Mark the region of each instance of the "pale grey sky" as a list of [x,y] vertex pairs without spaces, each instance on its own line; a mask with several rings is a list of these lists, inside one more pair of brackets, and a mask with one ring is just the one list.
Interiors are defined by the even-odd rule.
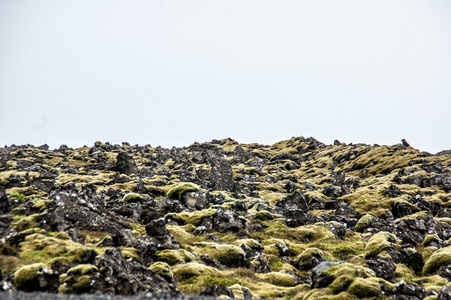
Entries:
[[197,1],[35,0],[0,0],[0,146],[14,144],[49,144],[53,149],[64,143],[72,147],[91,145],[98,140],[105,142],[178,146],[230,137],[240,142],[256,142],[267,144],[297,136],[313,137],[325,143],[332,143],[335,138],[347,143],[396,144],[404,137],[415,148],[434,153],[451,147],[451,0],[362,1],[358,0],[310,1],[239,1],[201,0]]

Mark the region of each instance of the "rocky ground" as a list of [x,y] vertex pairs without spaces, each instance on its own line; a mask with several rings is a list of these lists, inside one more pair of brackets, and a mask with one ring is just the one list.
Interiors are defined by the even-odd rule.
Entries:
[[326,145],[312,138],[299,137],[271,145],[241,144],[229,139],[171,149],[147,146],[114,145],[98,142],[91,147],[73,149],[63,146],[51,152],[47,146],[14,146],[0,148],[0,298],[30,295],[15,291],[69,294],[100,293],[107,295],[159,295],[180,295],[220,296],[224,298],[315,299],[451,299],[451,152],[446,151],[433,155],[413,149],[405,142],[391,146],[334,143]]

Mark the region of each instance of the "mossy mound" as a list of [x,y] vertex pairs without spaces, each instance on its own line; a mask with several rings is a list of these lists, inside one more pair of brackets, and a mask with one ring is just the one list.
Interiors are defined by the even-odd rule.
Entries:
[[150,266],[149,269],[166,278],[169,280],[172,280],[174,276],[169,265],[168,264],[164,262],[158,261]]
[[440,249],[433,253],[425,263],[425,264],[422,271],[423,275],[427,275],[432,274],[442,265],[451,262],[451,246],[448,246],[448,247]]
[[179,184],[172,188],[168,191],[167,195],[169,199],[173,199],[182,200],[183,197],[186,193],[191,192],[195,192],[199,191],[199,186],[193,183],[187,183]]
[[179,213],[168,213],[165,217],[166,219],[170,219],[174,220],[180,224],[182,225],[191,224],[195,226],[199,226],[205,218],[211,217],[215,214],[217,210],[215,209],[209,208],[211,209],[206,209],[198,211],[192,212],[188,212],[184,211]]
[[207,254],[213,258],[217,260],[222,264],[228,267],[239,267],[243,265],[245,256],[243,249],[237,246],[225,244],[207,243],[206,242],[197,245],[202,246],[197,250],[203,254]]
[[69,275],[88,275],[98,271],[98,268],[96,266],[89,264],[80,264],[68,270],[67,273]]
[[161,261],[165,262],[171,265],[177,264],[180,263],[185,263],[194,261],[196,260],[196,256],[184,249],[173,250],[167,249],[169,250],[164,250],[156,252],[155,256]]
[[138,202],[142,202],[143,200],[143,196],[139,194],[135,193],[128,193],[123,197],[123,201],[127,203]]
[[368,258],[376,256],[386,249],[395,247],[397,242],[397,239],[395,235],[388,232],[379,232],[371,237],[369,240],[367,245],[365,249],[365,258]]
[[18,289],[22,289],[27,290],[27,286],[34,286],[36,281],[39,274],[43,269],[47,268],[47,265],[41,263],[37,263],[35,264],[34,264],[23,266],[17,270],[14,274],[14,284]]
[[379,283],[373,280],[369,279],[359,278],[355,278],[348,288],[348,292],[360,298],[361,299],[362,298],[375,297],[381,294],[381,287]]
[[324,256],[323,251],[317,248],[313,247],[309,248],[307,248],[300,254],[293,259],[293,265],[297,268],[301,270],[308,270],[315,266],[316,264],[322,260]]
[[182,281],[188,279],[192,277],[204,275],[213,276],[218,276],[220,275],[220,271],[215,268],[207,266],[206,265],[194,262],[189,263],[176,265],[172,267],[172,271],[174,275],[175,276],[176,276],[178,280]]

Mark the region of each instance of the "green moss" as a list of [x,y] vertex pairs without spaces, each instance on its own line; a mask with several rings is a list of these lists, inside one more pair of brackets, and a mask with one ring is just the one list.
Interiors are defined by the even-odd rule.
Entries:
[[23,231],[27,229],[39,227],[39,222],[43,215],[39,214],[34,214],[32,215],[20,218],[15,221],[11,224],[12,227],[19,231]]
[[349,275],[342,275],[337,277],[336,277],[332,283],[328,286],[332,291],[335,294],[337,294],[343,291],[346,291],[355,278]]
[[395,247],[397,241],[396,236],[388,232],[383,231],[376,234],[372,236],[369,240],[367,245],[365,249],[365,258],[368,258],[376,256],[384,250],[388,248]]
[[143,200],[143,196],[139,194],[135,193],[128,193],[123,197],[123,201],[127,203],[136,202],[142,202]]
[[191,224],[195,226],[199,226],[202,222],[204,218],[208,218],[216,213],[216,209],[213,209],[209,208],[211,209],[206,209],[199,211],[192,212],[188,212],[184,211],[179,213],[169,213],[164,217],[167,219],[172,219],[184,225],[189,224]]
[[283,273],[279,272],[269,272],[271,273],[263,274],[257,274],[257,277],[270,283],[278,286],[289,287],[296,286],[297,282],[293,276],[293,275]]
[[359,220],[355,226],[355,230],[359,232],[363,232],[363,230],[369,227],[375,222],[376,218],[373,216],[369,214],[364,214]]
[[47,268],[48,267],[44,264],[40,263],[35,263],[37,264],[34,264],[23,266],[17,270],[14,274],[14,285],[19,289],[21,289],[31,282],[36,279],[39,274],[40,270]]
[[169,265],[167,263],[159,261],[153,264],[149,267],[149,269],[166,278],[171,279],[174,277]]
[[84,276],[78,277],[76,281],[72,286],[74,293],[79,294],[80,294],[87,291],[89,289],[91,282],[91,277],[87,275],[82,275]]
[[354,277],[360,277],[364,278],[375,277],[376,275],[374,271],[368,268],[348,263],[341,263],[343,264],[336,265],[329,268],[324,271],[327,275],[337,278],[343,275],[348,275]]
[[194,262],[189,263],[176,265],[172,267],[172,271],[174,275],[179,281],[183,281],[192,277],[204,275],[213,276],[220,276],[220,271],[215,268],[207,266],[206,265]]
[[85,275],[92,274],[97,271],[98,271],[98,268],[96,266],[89,264],[80,264],[68,270],[67,273],[69,275]]
[[422,243],[423,246],[425,246],[431,242],[434,241],[440,244],[442,241],[438,236],[437,234],[428,234],[430,235],[426,235]]
[[426,261],[422,271],[423,275],[428,275],[433,273],[442,265],[451,262],[451,246],[444,248],[438,250],[430,256],[428,260]]
[[258,240],[252,239],[239,239],[234,242],[233,241],[233,245],[240,247],[243,245],[245,245],[252,249],[259,249],[262,247],[260,243],[260,242],[256,241]]
[[176,186],[170,189],[167,194],[168,198],[182,200],[183,197],[186,193],[191,192],[195,192],[199,191],[199,186],[193,183],[183,183]]
[[121,250],[122,254],[126,259],[131,258],[132,258],[136,261],[137,261],[141,260],[139,258],[138,251],[136,248],[128,247],[120,247],[119,249]]
[[65,232],[58,232],[55,237],[56,238],[62,240],[69,240],[71,239],[69,235]]
[[348,292],[355,295],[360,298],[372,297],[381,295],[381,289],[380,284],[373,280],[361,278],[356,278],[350,285],[348,289]]
[[261,210],[256,212],[255,217],[257,219],[265,221],[266,220],[270,220],[274,219],[274,215],[268,211],[266,210]]
[[313,248],[307,248],[293,260],[293,265],[297,268],[301,270],[308,270],[314,267],[313,262],[316,260],[322,260],[324,256],[323,251],[317,248],[311,247]]
[[245,256],[244,250],[239,247],[232,245],[225,244],[207,243],[206,242],[198,244],[204,247],[198,248],[199,252],[203,254],[207,254],[217,260],[221,263],[229,267],[235,267],[239,266],[242,262]]
[[184,263],[194,261],[196,258],[193,254],[189,252],[184,249],[180,249],[176,250],[164,250],[156,252],[155,256],[156,256],[158,260],[169,263],[171,265],[173,265],[179,263]]

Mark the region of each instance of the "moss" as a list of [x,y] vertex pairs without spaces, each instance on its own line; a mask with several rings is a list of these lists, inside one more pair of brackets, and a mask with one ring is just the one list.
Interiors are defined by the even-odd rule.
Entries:
[[58,232],[56,236],[54,237],[61,240],[69,240],[71,239],[69,235],[65,232]]
[[72,286],[74,293],[79,294],[86,292],[89,288],[91,283],[91,277],[87,275],[82,275],[84,276],[79,277],[76,281]]
[[192,277],[204,275],[213,276],[218,276],[220,275],[220,271],[215,268],[207,266],[206,265],[194,262],[189,263],[176,265],[172,267],[172,271],[174,275],[175,276],[176,276],[178,280],[183,281]]
[[332,291],[335,294],[337,294],[343,291],[346,291],[355,278],[349,275],[341,275],[334,279],[332,283],[328,286]]
[[98,271],[98,269],[96,266],[89,264],[80,264],[68,270],[67,273],[69,275],[85,275],[95,273],[93,272]]
[[198,249],[201,254],[207,254],[217,260],[221,263],[229,267],[238,267],[243,261],[245,256],[245,252],[239,247],[232,245],[225,244],[207,243],[200,243],[200,245],[204,247]]
[[176,186],[170,189],[167,194],[168,198],[182,200],[183,197],[186,193],[191,192],[195,192],[199,191],[199,186],[193,183],[187,182],[189,183],[183,183]]
[[363,298],[377,296],[381,295],[381,289],[380,284],[374,281],[368,279],[360,278],[356,278],[350,285],[348,289],[348,292],[355,295],[360,298]]
[[261,210],[257,212],[256,211],[255,218],[257,219],[265,221],[266,220],[270,220],[274,219],[274,215],[268,211],[266,210]]
[[149,269],[164,277],[164,278],[173,279],[174,276],[168,264],[164,262],[159,261],[151,265],[148,269]]
[[123,201],[127,203],[136,202],[142,202],[143,200],[143,196],[139,194],[135,193],[128,193],[123,197]]
[[437,242],[439,245],[442,241],[438,236],[437,234],[428,234],[430,235],[426,235],[422,243],[423,246],[426,246],[433,241]]
[[32,215],[20,218],[15,221],[11,224],[12,227],[19,231],[23,231],[27,229],[39,227],[39,222],[43,215],[39,214],[34,214]]
[[376,218],[373,216],[369,214],[364,214],[359,220],[355,226],[355,230],[359,232],[363,232],[363,230],[369,227],[375,222]]
[[451,262],[451,246],[444,248],[438,250],[430,256],[428,260],[426,261],[422,271],[423,275],[428,275],[433,273],[442,265]]
[[365,249],[365,258],[368,258],[376,256],[384,250],[388,248],[395,247],[395,243],[397,242],[396,236],[388,232],[383,231],[376,234],[372,236],[369,240],[367,245]]
[[156,256],[158,260],[169,263],[171,265],[173,265],[179,263],[184,263],[194,261],[196,258],[193,254],[189,252],[184,249],[180,249],[176,250],[164,250],[156,252],[155,256]]
[[138,253],[138,250],[134,248],[130,247],[120,247],[121,252],[125,259],[132,258],[136,261],[140,261]]
[[279,272],[270,272],[266,274],[257,274],[257,277],[270,283],[278,286],[289,287],[296,286],[297,282],[293,276],[293,275],[283,273]]
[[234,242],[233,241],[233,245],[240,247],[243,245],[245,245],[252,249],[258,249],[262,248],[261,243],[254,239],[239,239]]
[[297,268],[301,270],[308,270],[314,267],[314,261],[321,260],[322,260],[324,256],[323,251],[317,248],[311,247],[313,248],[307,248],[293,260],[293,265]]
[[184,211],[179,213],[169,213],[164,217],[167,219],[172,219],[184,225],[189,224],[191,224],[195,226],[199,226],[205,218],[207,218],[215,214],[217,209],[213,209],[209,208],[211,209],[206,209],[199,211],[192,212],[188,212]]
[[348,275],[354,277],[358,277],[367,278],[376,276],[375,272],[372,270],[368,268],[348,263],[341,263],[343,264],[336,265],[329,268],[322,272],[324,272],[328,275],[333,277],[336,278],[343,275]]
[[23,266],[17,270],[14,274],[14,284],[18,289],[22,289],[26,287],[26,285],[35,280],[39,274],[40,270],[47,268],[48,267],[44,264],[40,263],[35,263],[37,264],[34,264]]

